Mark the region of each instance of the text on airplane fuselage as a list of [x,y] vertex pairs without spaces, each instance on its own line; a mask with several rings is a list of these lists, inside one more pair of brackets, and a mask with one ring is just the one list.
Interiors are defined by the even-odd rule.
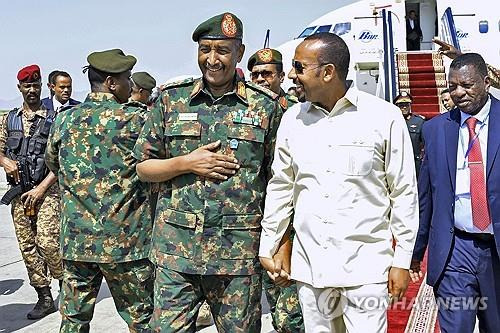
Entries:
[[373,40],[379,39],[377,34],[373,34],[371,31],[367,30],[364,30],[360,32],[358,39],[365,43],[367,43]]

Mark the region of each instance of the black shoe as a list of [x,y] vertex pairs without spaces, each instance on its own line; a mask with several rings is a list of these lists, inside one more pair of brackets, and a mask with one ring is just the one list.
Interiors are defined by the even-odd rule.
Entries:
[[55,307],[49,287],[44,287],[40,288],[36,288],[38,295],[38,300],[33,310],[28,313],[27,316],[28,319],[40,319],[48,315],[57,311],[56,307]]

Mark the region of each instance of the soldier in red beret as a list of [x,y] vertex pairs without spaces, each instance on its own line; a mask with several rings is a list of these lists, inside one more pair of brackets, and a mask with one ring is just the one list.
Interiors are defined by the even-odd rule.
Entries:
[[44,161],[44,154],[50,127],[55,116],[53,112],[48,111],[42,106],[40,98],[42,85],[39,65],[31,65],[21,69],[18,73],[18,88],[23,97],[23,105],[19,108],[14,109],[0,118],[0,166],[4,168],[9,182],[10,188],[1,200],[2,204],[12,204],[12,216],[19,247],[27,270],[31,285],[36,289],[38,296],[38,301],[32,311],[27,314],[28,319],[38,319],[56,311],[50,288],[52,278],[62,281],[62,261],[59,246],[59,198],[55,175],[46,168]]

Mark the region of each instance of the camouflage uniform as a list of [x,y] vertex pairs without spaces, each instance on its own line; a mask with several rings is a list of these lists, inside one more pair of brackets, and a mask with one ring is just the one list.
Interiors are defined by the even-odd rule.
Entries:
[[155,309],[151,325],[158,332],[193,332],[197,312],[203,300],[207,301],[214,316],[217,329],[224,332],[259,332],[261,325],[261,270],[258,253],[265,190],[269,177],[276,132],[282,113],[274,99],[278,96],[268,90],[244,81],[236,77],[235,90],[215,99],[204,86],[203,79],[189,79],[166,86],[154,109],[150,113],[134,150],[138,160],[170,158],[188,154],[203,145],[220,140],[219,152],[236,158],[241,166],[238,172],[224,181],[213,180],[190,173],[175,177],[161,186],[153,235],[153,248],[151,258],[157,265],[155,285]]
[[[47,189],[42,198],[37,204],[36,211],[36,216],[30,218],[24,214],[24,206],[19,196],[14,199],[11,204],[11,211],[17,239],[19,246],[28,274],[31,285],[36,288],[49,287],[52,278],[61,280],[63,273],[59,239],[60,225],[59,217],[60,213],[58,189],[56,183]],[[24,135],[28,137],[30,128],[35,120],[37,115],[45,119],[47,111],[44,107],[35,112],[21,107],[18,112],[22,112],[22,118]],[[7,124],[6,126],[7,114],[0,119],[0,151],[5,152],[7,135]]]
[[135,171],[136,160],[132,157],[131,152],[144,121],[145,112],[142,108],[119,104],[111,94],[101,93],[91,93],[83,103],[59,114],[52,128],[46,152],[47,166],[57,174],[62,198],[61,238],[65,268],[61,307],[62,317],[61,332],[87,332],[103,275],[109,286],[118,311],[132,332],[148,332],[152,308],[153,269],[147,257],[150,249],[152,226],[147,198],[149,189],[147,185],[140,182]]
[[[270,309],[274,329],[279,333],[296,333],[305,332],[301,310],[295,283],[288,287],[282,288],[276,285],[264,270],[262,273],[262,283]],[[278,100],[281,107],[284,112],[294,104],[298,102],[297,97],[287,94],[282,89]],[[293,238],[294,233],[292,228],[291,237]]]

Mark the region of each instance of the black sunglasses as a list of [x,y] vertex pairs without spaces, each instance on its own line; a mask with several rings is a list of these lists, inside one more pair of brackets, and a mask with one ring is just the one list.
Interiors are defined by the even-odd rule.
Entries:
[[319,63],[307,64],[306,66],[314,65],[318,65],[314,67],[308,67],[306,68],[302,62],[294,60],[292,60],[292,66],[297,74],[303,74],[305,70],[309,70],[318,68],[325,65],[329,65],[326,63],[322,63],[324,64]]
[[254,80],[258,79],[259,75],[263,77],[262,78],[266,79],[270,78],[276,74],[277,73],[270,71],[265,70],[258,72],[260,71],[251,72],[251,79]]

